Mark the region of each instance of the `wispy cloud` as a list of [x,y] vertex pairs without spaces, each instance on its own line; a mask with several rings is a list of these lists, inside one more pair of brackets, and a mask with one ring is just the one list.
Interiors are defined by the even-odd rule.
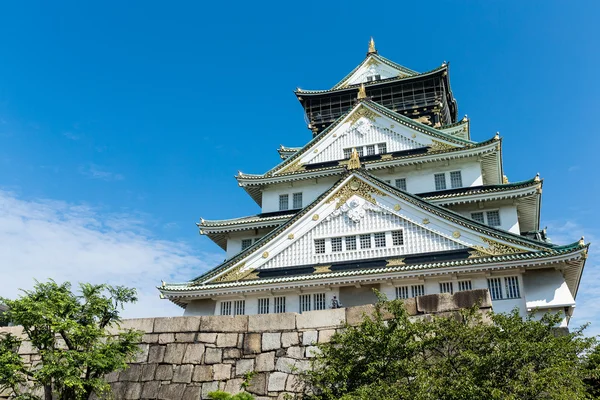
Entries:
[[155,239],[145,228],[139,215],[109,214],[90,206],[50,200],[25,200],[10,192],[0,190],[0,261],[3,283],[0,295],[11,298],[17,297],[19,288],[30,289],[35,279],[44,281],[50,278],[60,281],[104,283],[138,288],[139,302],[126,308],[124,315],[128,317],[137,317],[171,315],[181,315],[182,309],[165,300],[160,300],[156,288],[162,278],[167,281],[184,281],[215,264],[223,256],[212,254],[196,254],[182,242]]
[[80,136],[72,132],[66,131],[68,132],[63,132],[63,136],[64,136],[68,139],[75,141],[79,140],[80,138]]
[[95,164],[88,164],[90,165],[80,167],[79,172],[83,175],[93,179],[97,179],[107,181],[119,181],[125,178],[122,174],[112,172],[105,169]]
[[571,166],[568,168],[568,172],[574,172],[580,169],[580,166],[578,165],[573,165],[575,166]]

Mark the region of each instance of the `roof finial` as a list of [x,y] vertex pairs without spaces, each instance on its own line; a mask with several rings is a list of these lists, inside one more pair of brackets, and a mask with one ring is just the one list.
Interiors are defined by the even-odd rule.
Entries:
[[161,287],[165,288],[164,287],[166,286],[166,282],[163,280],[161,280]]
[[540,182],[541,178],[540,180],[540,173],[538,172],[535,177],[534,180],[536,182]]
[[359,155],[355,147],[354,149],[353,147],[352,152],[350,158],[347,165],[347,170],[350,170],[359,169],[361,166]]
[[508,184],[509,182],[508,177],[505,175],[503,175],[503,184]]
[[465,114],[462,120],[463,121],[468,121],[468,117],[467,114]]
[[500,139],[500,135],[499,132],[496,132],[494,138],[494,140],[498,140]]
[[579,241],[578,243],[581,247],[585,246],[585,243],[584,236],[582,236]]
[[360,87],[359,87],[357,99],[362,100],[360,99],[364,99],[368,96],[366,96],[366,91],[364,86],[365,85],[361,83]]
[[377,49],[376,51],[375,43],[373,37],[371,37],[369,43],[368,51],[367,55],[372,54],[377,54]]

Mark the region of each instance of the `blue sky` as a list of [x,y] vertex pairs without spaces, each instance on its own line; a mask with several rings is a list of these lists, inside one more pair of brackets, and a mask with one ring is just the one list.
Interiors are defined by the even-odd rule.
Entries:
[[[372,34],[382,55],[417,71],[428,71],[449,60],[452,87],[461,115],[469,114],[474,140],[486,140],[499,130],[504,139],[503,152],[505,171],[511,181],[531,178],[538,172],[545,178],[542,221],[555,242],[574,242],[584,233],[587,241],[599,237],[595,198],[600,192],[595,174],[598,170],[598,73],[599,2],[581,2],[569,7],[558,1],[445,1],[369,4],[362,2],[170,2],[63,2],[5,2],[0,5],[0,256],[0,269],[13,272],[7,295],[14,295],[16,287],[30,287],[33,277],[125,283],[139,287],[142,300],[128,315],[179,314],[179,309],[159,300],[152,286],[160,280],[185,280],[224,258],[219,248],[204,237],[199,237],[194,223],[200,218],[229,218],[259,212],[258,207],[234,181],[235,172],[262,173],[278,162],[278,145],[300,146],[310,139],[293,88],[318,89],[331,87],[363,59]],[[593,321],[592,332],[600,333],[600,319],[598,252],[593,246],[581,286],[575,324]]]

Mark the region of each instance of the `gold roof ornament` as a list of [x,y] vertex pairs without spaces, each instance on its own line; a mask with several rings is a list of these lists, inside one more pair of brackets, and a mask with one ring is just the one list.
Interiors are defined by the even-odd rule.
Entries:
[[467,114],[465,114],[462,120],[463,121],[468,121],[468,117]]
[[494,138],[495,141],[500,140],[500,136],[499,132],[496,132]]
[[369,42],[368,53],[366,54],[377,54],[377,49],[376,51],[375,43],[373,37],[371,37]]
[[352,152],[350,158],[347,165],[347,170],[353,170],[361,168],[361,165],[359,155],[355,147],[354,149],[353,147]]
[[508,184],[509,182],[508,177],[505,175],[503,175],[503,184]]
[[585,246],[585,242],[584,237],[583,235],[578,242],[578,244],[580,247],[584,247]]
[[364,99],[368,96],[366,96],[366,91],[364,85],[365,84],[361,84],[359,88],[357,99]]
[[539,182],[541,181],[539,172],[538,172],[535,177],[534,180],[535,182]]

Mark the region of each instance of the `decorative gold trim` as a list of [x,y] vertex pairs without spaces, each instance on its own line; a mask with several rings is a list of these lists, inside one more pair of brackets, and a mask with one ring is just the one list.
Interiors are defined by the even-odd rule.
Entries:
[[503,184],[508,184],[509,182],[508,177],[505,175],[503,175]]
[[314,274],[318,274],[331,272],[330,267],[331,269],[331,265],[325,265],[321,266],[315,266]]
[[385,193],[356,178],[352,178],[352,180],[339,189],[325,202],[328,204],[336,200],[337,200],[336,209],[339,209],[348,199],[354,195],[357,195],[374,204],[376,204],[376,200],[371,196],[374,194],[381,196],[385,196]]
[[259,277],[258,272],[255,272],[253,269],[253,271],[244,276],[239,280],[251,280],[258,279]]
[[268,258],[269,254],[266,250],[262,255],[263,258]]
[[348,123],[349,121],[352,125],[353,124],[363,117],[369,119],[369,120],[374,122],[377,117],[380,117],[380,115],[367,108],[363,105],[362,105],[348,118]]
[[413,139],[416,138],[417,134],[416,136],[416,133],[414,133],[411,135]]
[[375,48],[375,43],[373,38],[372,36],[369,42],[368,53],[369,54],[377,53],[376,46]]
[[361,165],[359,155],[356,149],[354,148],[353,147],[350,158],[347,164],[347,170],[351,170],[360,169]]
[[221,282],[234,281],[238,280],[247,274],[251,272],[252,272],[252,270],[244,272],[240,271],[245,267],[246,263],[244,262],[239,264],[232,269],[230,271],[214,280],[214,282]]
[[366,91],[364,86],[365,85],[361,83],[361,84],[358,91],[357,99],[364,99],[368,96],[366,96]]
[[485,237],[481,237],[482,241],[488,245],[488,247],[478,246],[473,246],[474,251],[471,251],[469,258],[492,256],[502,255],[509,254],[516,254],[525,252],[526,251],[512,246],[500,243]]
[[380,62],[373,58],[368,58],[370,59],[366,62],[365,66],[372,66],[370,65],[376,66],[380,65]]
[[303,165],[300,161],[300,159],[298,159],[298,160],[291,164],[287,167],[283,169],[280,173],[290,173],[297,172],[305,170],[304,166]]
[[455,238],[460,238],[461,234],[459,231],[454,231],[452,235]]
[[395,204],[393,208],[396,211],[400,211],[401,209],[401,205],[399,204]]
[[398,258],[396,259],[392,259],[386,260],[387,262],[386,267],[395,266],[402,266],[406,264],[404,262],[405,258]]
[[428,218],[424,218],[422,221],[422,223],[426,225],[430,223],[430,222]]
[[432,143],[429,147],[428,152],[446,151],[449,150],[454,149],[455,147],[449,144],[443,143],[432,139]]
[[293,233],[289,233],[287,238],[290,240],[293,240],[294,238],[295,237]]
[[390,126],[390,129],[394,129],[395,127],[394,123],[393,125],[392,123]]
[[317,221],[319,219],[319,215],[318,214],[314,214],[312,218],[313,221]]
[[318,149],[316,149],[312,152],[314,153],[318,153]]

